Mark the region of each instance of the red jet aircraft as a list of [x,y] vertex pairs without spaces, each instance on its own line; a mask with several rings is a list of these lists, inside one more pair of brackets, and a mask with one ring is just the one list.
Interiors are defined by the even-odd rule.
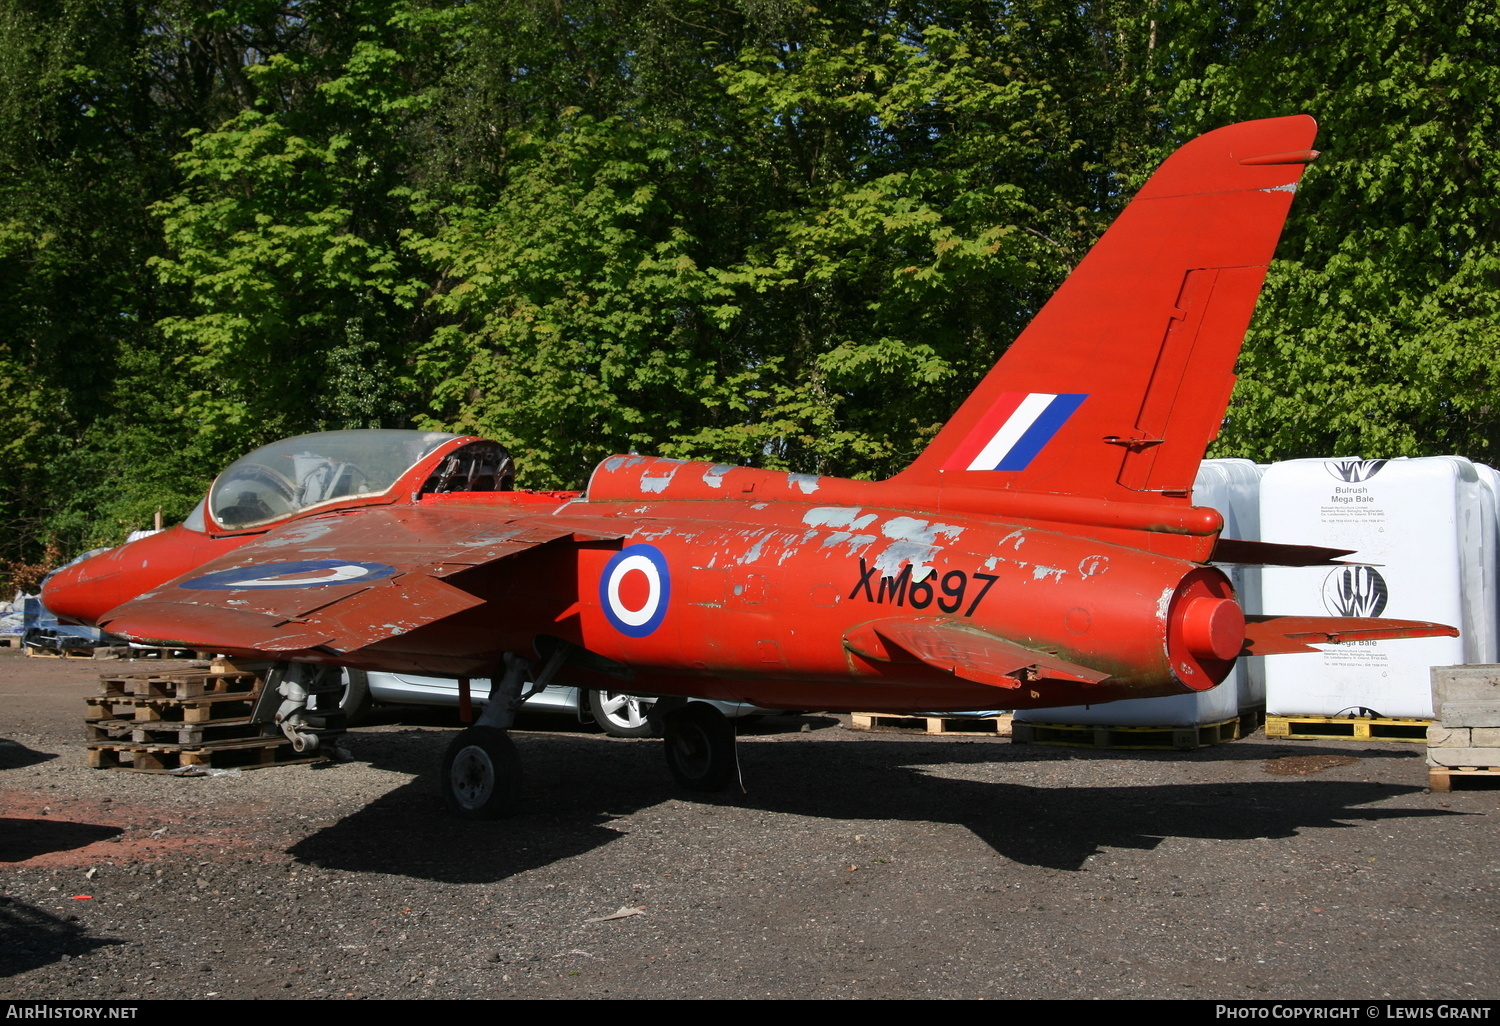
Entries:
[[44,600],[57,615],[131,638],[308,663],[371,669],[492,678],[491,699],[479,721],[454,740],[444,767],[445,794],[460,815],[498,816],[512,800],[519,764],[506,731],[523,697],[564,672],[576,684],[661,696],[669,766],[683,785],[718,789],[736,774],[732,724],[693,695],[775,708],[902,712],[1062,706],[1207,690],[1222,681],[1237,656],[1309,651],[1313,642],[1457,634],[1443,625],[1381,619],[1244,616],[1228,580],[1210,561],[1312,566],[1347,552],[1219,539],[1221,515],[1192,503],[1192,481],[1231,397],[1234,362],[1317,128],[1309,116],[1237,124],[1195,139],[1168,159],[917,460],[890,481],[870,482],[634,455],[609,457],[594,471],[585,494],[511,491],[509,456],[493,441],[417,431],[340,432],[297,437],[247,455],[223,473],[185,524],[83,561],[52,577]]

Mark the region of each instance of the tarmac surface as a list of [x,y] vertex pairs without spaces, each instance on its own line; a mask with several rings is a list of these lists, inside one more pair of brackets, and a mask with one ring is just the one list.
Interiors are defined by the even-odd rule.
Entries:
[[611,739],[556,717],[523,720],[514,735],[529,776],[520,814],[498,823],[466,823],[448,817],[437,794],[435,767],[459,724],[451,711],[387,710],[345,739],[352,761],[193,778],[85,768],[82,713],[99,676],[187,665],[36,659],[5,650],[0,662],[0,998],[901,998],[1496,999],[1500,994],[1500,875],[1496,860],[1500,789],[1429,793],[1421,744],[1248,739],[1191,752],[1112,751],[1011,744],[1004,740],[856,732],[826,714],[769,718],[744,730],[739,750],[749,792],[693,797],[674,788],[657,741]]

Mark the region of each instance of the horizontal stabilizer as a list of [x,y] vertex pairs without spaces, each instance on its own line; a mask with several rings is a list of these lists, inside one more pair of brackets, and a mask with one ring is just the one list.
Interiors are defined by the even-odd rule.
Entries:
[[1305,545],[1269,543],[1219,537],[1207,561],[1217,563],[1293,567],[1348,565],[1341,557],[1352,554],[1355,550],[1344,550]]
[[1246,640],[1241,655],[1258,656],[1318,651],[1312,645],[1367,640],[1433,637],[1455,637],[1460,634],[1457,628],[1435,623],[1382,618],[1297,616],[1246,616]]
[[1043,678],[1089,684],[1102,682],[1109,675],[979,630],[938,618],[894,618],[867,623],[848,632],[844,637],[845,647],[859,656],[879,662],[920,662],[967,680],[1004,688],[1018,688],[1024,682]]

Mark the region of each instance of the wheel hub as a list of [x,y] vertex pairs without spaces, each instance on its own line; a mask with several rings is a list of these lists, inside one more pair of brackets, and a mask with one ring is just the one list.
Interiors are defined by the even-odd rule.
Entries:
[[460,806],[467,809],[474,809],[482,807],[494,790],[496,777],[495,768],[488,754],[480,746],[470,745],[461,750],[453,760],[451,785],[454,797]]

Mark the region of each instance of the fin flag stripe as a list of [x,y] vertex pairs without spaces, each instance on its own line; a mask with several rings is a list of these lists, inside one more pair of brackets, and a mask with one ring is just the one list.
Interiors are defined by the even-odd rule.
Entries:
[[986,470],[1023,471],[1057,433],[1088,396],[1084,394],[1019,393],[1001,393],[991,408],[943,465],[946,470]]

